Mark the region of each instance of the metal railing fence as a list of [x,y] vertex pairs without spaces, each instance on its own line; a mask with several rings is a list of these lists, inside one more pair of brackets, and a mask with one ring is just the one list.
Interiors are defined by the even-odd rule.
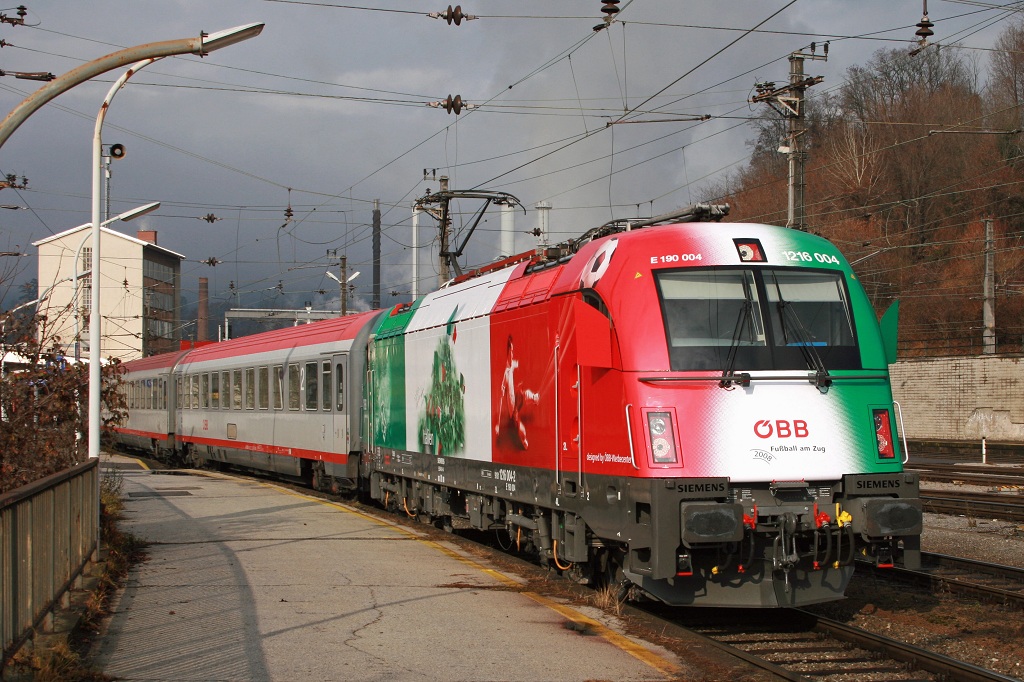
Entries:
[[96,549],[99,529],[98,487],[100,483],[98,460],[95,459],[4,494],[0,496],[0,634],[3,656],[0,660],[0,670],[57,602],[71,587]]

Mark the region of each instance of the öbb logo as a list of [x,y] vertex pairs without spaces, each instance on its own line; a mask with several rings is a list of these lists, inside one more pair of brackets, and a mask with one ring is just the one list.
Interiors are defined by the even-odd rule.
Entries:
[[807,422],[803,420],[760,420],[755,423],[753,428],[756,436],[762,439],[768,439],[774,435],[779,438],[806,438],[809,434]]

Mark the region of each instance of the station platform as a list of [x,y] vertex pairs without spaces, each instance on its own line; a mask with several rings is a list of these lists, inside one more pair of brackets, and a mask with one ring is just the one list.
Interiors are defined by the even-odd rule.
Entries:
[[448,542],[431,540],[426,533],[368,516],[350,506],[313,497],[270,483],[210,473],[149,471],[136,459],[104,454],[103,466],[121,476],[126,508],[121,528],[148,542],[148,559],[131,570],[126,586],[112,604],[113,612],[93,658],[101,672],[122,680],[284,681],[341,680],[643,681],[687,678],[687,668],[668,651],[618,632],[615,621],[585,607],[574,607],[525,590],[523,577],[485,565]]

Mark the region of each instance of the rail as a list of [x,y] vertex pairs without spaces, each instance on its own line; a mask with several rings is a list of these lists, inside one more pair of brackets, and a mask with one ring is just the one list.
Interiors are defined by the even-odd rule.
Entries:
[[35,627],[39,626],[80,575],[97,546],[99,524],[98,505],[99,468],[97,459],[0,495],[0,634],[3,654],[0,664],[1,671],[9,658],[24,642]]

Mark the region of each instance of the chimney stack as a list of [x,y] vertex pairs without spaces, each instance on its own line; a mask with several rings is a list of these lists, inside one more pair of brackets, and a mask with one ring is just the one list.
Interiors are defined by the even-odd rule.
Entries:
[[138,239],[152,244],[157,245],[157,230],[145,230],[141,229],[137,231],[137,237]]
[[209,336],[208,332],[209,322],[209,302],[208,277],[199,277],[198,313],[196,339],[197,342],[207,341]]

